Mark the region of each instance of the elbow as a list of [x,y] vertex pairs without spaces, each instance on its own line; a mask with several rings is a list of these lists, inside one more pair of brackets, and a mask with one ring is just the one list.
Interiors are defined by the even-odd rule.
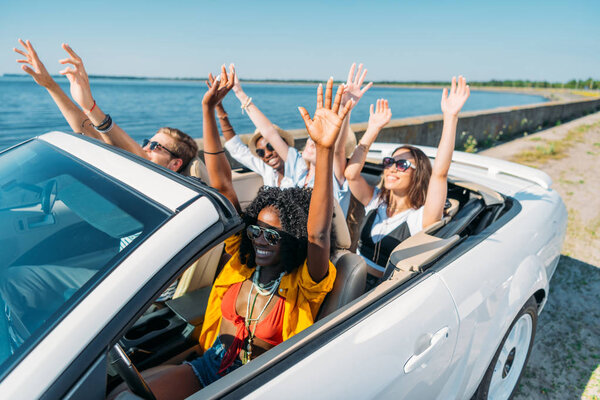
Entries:
[[330,233],[330,229],[325,229],[317,232],[309,232],[308,237],[308,242],[312,244],[316,245],[320,247],[325,247],[329,245]]

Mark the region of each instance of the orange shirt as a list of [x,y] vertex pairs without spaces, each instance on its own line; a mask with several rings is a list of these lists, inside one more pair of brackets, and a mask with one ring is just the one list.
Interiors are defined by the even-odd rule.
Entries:
[[[330,262],[327,276],[321,282],[317,283],[312,280],[305,260],[301,266],[292,272],[283,276],[277,294],[285,299],[284,316],[282,338],[286,340],[314,323],[314,319],[327,293],[332,289],[337,274],[334,265]],[[204,351],[211,347],[219,333],[222,316],[221,311],[221,302],[226,291],[232,285],[250,278],[255,269],[242,264],[239,252],[241,241],[241,233],[232,236],[225,241],[225,251],[233,255],[215,280],[210,294],[206,312],[199,340],[200,344]]]

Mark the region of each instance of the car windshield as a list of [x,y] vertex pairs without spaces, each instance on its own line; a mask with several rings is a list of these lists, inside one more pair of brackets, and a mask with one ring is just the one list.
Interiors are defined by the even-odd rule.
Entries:
[[0,154],[0,364],[0,375],[6,373],[15,362],[28,351],[115,266],[136,246],[170,215],[164,210],[125,186],[40,140],[34,140]]

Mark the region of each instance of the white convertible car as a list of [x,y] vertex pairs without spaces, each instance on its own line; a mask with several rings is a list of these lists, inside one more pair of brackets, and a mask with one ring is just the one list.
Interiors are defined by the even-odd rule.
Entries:
[[[145,160],[78,135],[52,132],[0,152],[0,399],[102,399],[123,380],[135,394],[131,398],[153,398],[137,371],[161,364],[180,362],[193,351],[209,291],[219,265],[224,239],[242,229],[241,219],[223,197],[198,180],[172,173]],[[536,169],[456,151],[450,173],[447,208],[445,220],[406,240],[394,250],[378,286],[365,290],[366,266],[360,257],[349,251],[351,240],[343,219],[335,222],[338,233],[336,264],[339,276],[314,325],[195,394],[192,398],[283,398],[508,399],[512,394],[530,354],[538,317],[549,295],[549,283],[558,261],[568,218],[560,196],[550,188],[551,178]],[[235,175],[236,189],[244,202],[252,198],[261,180],[251,172],[238,171]],[[391,154],[396,145],[375,144],[368,155],[374,161]],[[173,299],[158,307],[154,301],[176,280],[177,288]],[[375,162],[365,165],[364,176],[376,181],[380,168]],[[422,148],[432,158],[436,149]]]

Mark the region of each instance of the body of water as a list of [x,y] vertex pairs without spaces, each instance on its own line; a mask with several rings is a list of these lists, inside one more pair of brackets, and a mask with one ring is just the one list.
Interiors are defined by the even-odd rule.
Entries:
[[[202,116],[201,101],[206,88],[205,83],[199,82],[97,79],[91,81],[92,92],[99,106],[133,137],[139,141],[152,136],[159,127],[166,126],[177,128],[196,138],[202,137]],[[69,126],[45,89],[37,85],[29,76],[23,77],[0,77],[0,150],[32,137],[52,130],[70,131]],[[301,105],[307,108],[312,116],[316,103],[316,85],[270,84],[256,84],[244,83],[244,90],[271,121],[285,129],[305,128],[297,108]],[[352,123],[368,121],[369,107],[378,98],[388,98],[394,118],[400,118],[441,113],[440,109],[441,89],[418,89],[379,87],[375,86],[366,93],[352,113]],[[540,96],[497,92],[473,91],[463,111],[483,110],[504,106],[512,106],[539,103],[547,100]],[[247,115],[241,115],[240,104],[232,91],[223,102],[236,133],[250,133],[255,130]],[[69,86],[66,78],[58,78],[63,90],[69,94]]]

